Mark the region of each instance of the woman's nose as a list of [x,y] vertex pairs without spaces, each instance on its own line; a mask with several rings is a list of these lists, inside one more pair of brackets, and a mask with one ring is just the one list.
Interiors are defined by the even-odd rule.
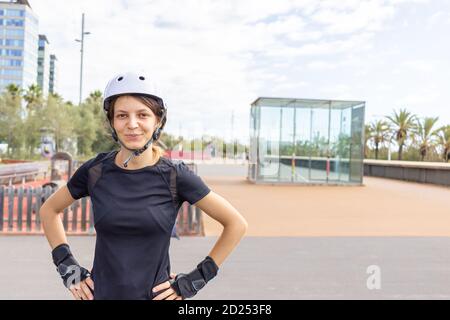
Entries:
[[128,126],[131,128],[136,128],[138,126],[138,122],[136,118],[137,117],[131,116],[129,118]]

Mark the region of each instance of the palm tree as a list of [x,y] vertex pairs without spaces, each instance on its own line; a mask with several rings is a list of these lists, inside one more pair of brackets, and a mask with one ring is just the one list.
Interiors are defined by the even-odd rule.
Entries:
[[416,116],[412,114],[405,109],[400,109],[398,113],[394,110],[394,116],[387,116],[387,119],[390,120],[393,126],[395,139],[399,147],[398,152],[398,160],[402,160],[402,153],[405,142],[413,130],[416,126],[415,119],[416,121]]
[[6,93],[7,91],[13,98],[18,97],[22,95],[22,91],[24,91],[19,86],[13,83],[12,83],[8,85],[7,85],[5,89],[6,89]]
[[443,151],[442,156],[444,161],[447,162],[450,160],[450,125],[446,125],[437,130],[438,142],[438,144],[442,147]]
[[41,102],[42,96],[42,90],[39,85],[33,84],[28,87],[28,88],[23,97],[24,99],[27,103],[27,109],[31,109],[32,106],[40,102]]
[[421,157],[421,161],[424,160],[429,149],[433,144],[433,138],[437,136],[438,129],[433,131],[433,128],[438,120],[438,117],[433,118],[431,117],[426,117],[421,121],[417,121],[417,128],[415,129],[415,133],[417,136],[419,144],[419,150]]
[[390,139],[390,129],[389,125],[386,121],[382,120],[378,120],[376,121],[371,123],[370,126],[370,130],[372,134],[372,138],[375,145],[375,159],[378,159],[378,153],[380,145],[382,145],[387,141]]
[[49,93],[49,96],[51,96],[57,100],[63,100],[63,97],[59,94],[55,92],[51,93]]
[[91,92],[86,100],[85,99],[85,104],[90,106],[90,107],[94,113],[94,115],[98,117],[103,115],[102,108],[102,104],[103,96],[101,91],[97,90]]
[[102,92],[100,90],[96,90],[94,91],[89,94],[89,98],[94,101],[95,101],[98,100],[96,101],[102,100]]

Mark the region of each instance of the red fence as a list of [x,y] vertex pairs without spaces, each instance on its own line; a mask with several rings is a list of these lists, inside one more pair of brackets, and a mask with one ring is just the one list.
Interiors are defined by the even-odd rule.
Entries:
[[[39,211],[43,202],[50,197],[51,194],[57,190],[57,187],[46,186],[45,188],[39,187],[8,186],[10,187],[0,186],[0,234],[43,234]],[[63,224],[65,230],[68,235],[91,235],[95,234],[92,204],[89,197],[85,197],[74,202],[60,214]],[[176,231],[179,236],[195,235],[204,235],[202,216],[200,209],[185,202],[181,207],[178,213],[176,224]]]

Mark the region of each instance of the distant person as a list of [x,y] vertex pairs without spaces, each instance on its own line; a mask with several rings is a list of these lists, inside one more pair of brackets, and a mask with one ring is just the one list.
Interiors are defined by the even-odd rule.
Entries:
[[[162,150],[154,144],[159,138],[167,120],[167,110],[160,94],[154,88],[146,75],[131,73],[124,73],[110,80],[105,90],[103,108],[112,131],[113,139],[120,144],[120,149],[99,154],[86,162],[75,172],[66,185],[52,195],[41,208],[40,213],[46,237],[52,249],[53,261],[66,286],[77,300],[102,299],[180,300],[192,297],[212,279],[217,275],[220,266],[246,232],[247,222],[231,204],[213,191],[182,161],[176,163],[162,156]],[[225,237],[220,237],[214,247],[202,261],[188,273],[172,274],[170,268],[169,249],[171,232],[175,223],[178,210],[184,201],[194,204],[224,226]],[[96,243],[93,267],[90,271],[80,266],[71,252],[59,214],[76,200],[89,195],[93,204],[96,235]],[[191,252],[186,252],[186,257],[191,256]]]

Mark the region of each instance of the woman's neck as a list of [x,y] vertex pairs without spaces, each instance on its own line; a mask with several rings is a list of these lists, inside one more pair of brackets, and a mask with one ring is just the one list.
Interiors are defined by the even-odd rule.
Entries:
[[[147,166],[153,166],[157,161],[155,154],[151,146],[137,157],[133,156],[127,164],[127,169],[131,170],[143,168]],[[115,160],[117,165],[124,168],[123,163],[131,156],[131,151],[124,148],[121,148],[118,153]]]

